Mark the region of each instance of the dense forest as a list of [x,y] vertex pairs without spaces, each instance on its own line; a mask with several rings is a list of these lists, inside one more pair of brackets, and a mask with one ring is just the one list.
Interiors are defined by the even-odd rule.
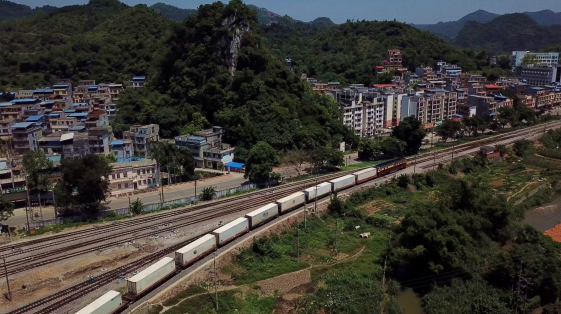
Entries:
[[32,16],[38,14],[48,14],[58,9],[57,7],[49,6],[37,7],[32,9],[31,7],[24,5],[5,0],[0,0],[0,22],[8,20],[13,20]]

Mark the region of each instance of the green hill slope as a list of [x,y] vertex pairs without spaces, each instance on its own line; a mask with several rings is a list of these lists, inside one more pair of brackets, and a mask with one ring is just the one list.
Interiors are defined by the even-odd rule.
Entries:
[[57,10],[57,7],[49,6],[38,7],[33,9],[31,7],[24,5],[5,0],[0,0],[0,22],[7,20],[13,20],[32,16],[38,14],[48,14],[53,12]]

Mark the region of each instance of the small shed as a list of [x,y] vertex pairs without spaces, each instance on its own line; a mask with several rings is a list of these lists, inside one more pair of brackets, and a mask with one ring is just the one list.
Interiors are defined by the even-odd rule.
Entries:
[[491,146],[484,146],[480,148],[480,155],[492,161],[500,160],[501,159],[500,154],[500,152],[493,147]]
[[225,166],[227,171],[234,172],[245,172],[245,164],[243,163],[232,162],[228,162]]

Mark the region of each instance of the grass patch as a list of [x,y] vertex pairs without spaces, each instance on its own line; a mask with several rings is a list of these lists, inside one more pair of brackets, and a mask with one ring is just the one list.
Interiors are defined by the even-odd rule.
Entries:
[[[242,291],[236,290],[229,291],[223,291],[218,293],[218,313],[269,313],[273,312],[277,298],[275,297],[269,297],[261,298],[256,294],[243,295]],[[198,313],[196,314],[217,313],[214,293],[194,297],[183,301],[177,305],[167,310],[166,313],[173,314]]]
[[184,290],[173,297],[163,302],[163,305],[167,307],[175,305],[181,301],[181,300],[191,296],[193,295],[200,294],[207,292],[207,290],[199,286],[190,286],[190,287]]
[[361,168],[370,167],[375,166],[381,163],[385,162],[385,160],[379,160],[377,161],[369,161],[361,162],[354,164],[346,166],[340,167],[341,171],[346,171],[353,170]]
[[246,194],[260,190],[259,188],[253,188],[255,189],[250,189],[241,191],[239,190],[235,192],[231,193],[227,193],[227,194],[214,199],[214,200],[219,199],[220,199],[228,197],[237,196],[241,195]]
[[159,304],[155,305],[151,304],[148,309],[147,314],[159,314],[164,308],[163,306]]

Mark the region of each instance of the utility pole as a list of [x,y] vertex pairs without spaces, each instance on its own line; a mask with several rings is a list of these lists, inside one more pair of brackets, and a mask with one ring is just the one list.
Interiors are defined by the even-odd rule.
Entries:
[[383,314],[384,312],[385,294],[385,276],[387,261],[387,255],[384,260],[383,276],[382,281],[382,298],[380,308],[380,313]]
[[317,193],[318,189],[318,180],[316,177],[315,182],[315,196],[314,209],[314,213],[318,214],[317,213],[317,201],[318,197]]
[[519,273],[518,278],[518,283],[516,297],[515,313],[517,314],[519,309],[519,303],[521,286],[522,274],[523,260],[521,260],[520,265]]
[[298,265],[300,262],[300,233],[299,222],[297,225],[297,257]]
[[454,154],[455,144],[453,144],[452,151],[452,158],[451,162],[455,161],[454,160]]
[[129,211],[129,212],[132,216],[132,210],[131,205],[130,196],[128,196]]
[[10,287],[8,278],[8,274],[6,264],[5,257],[3,257],[3,261],[5,274],[7,287],[8,288],[8,292],[7,296],[9,301],[12,301],[12,297]]
[[416,163],[417,158],[417,154],[415,154],[414,159],[414,176],[416,173],[416,165],[417,161]]
[[217,273],[216,266],[216,252],[214,252],[213,265],[214,263],[214,274],[215,298],[216,310],[218,313],[218,293],[217,295],[218,289]]
[[194,194],[195,198],[194,202],[196,203],[197,201],[197,179],[195,179],[195,184],[194,188],[195,188]]
[[338,219],[336,219],[335,236],[335,251],[338,256],[338,246],[337,248],[338,242],[337,244],[338,240]]
[[434,151],[433,154],[433,171],[435,170],[436,160],[436,151]]

